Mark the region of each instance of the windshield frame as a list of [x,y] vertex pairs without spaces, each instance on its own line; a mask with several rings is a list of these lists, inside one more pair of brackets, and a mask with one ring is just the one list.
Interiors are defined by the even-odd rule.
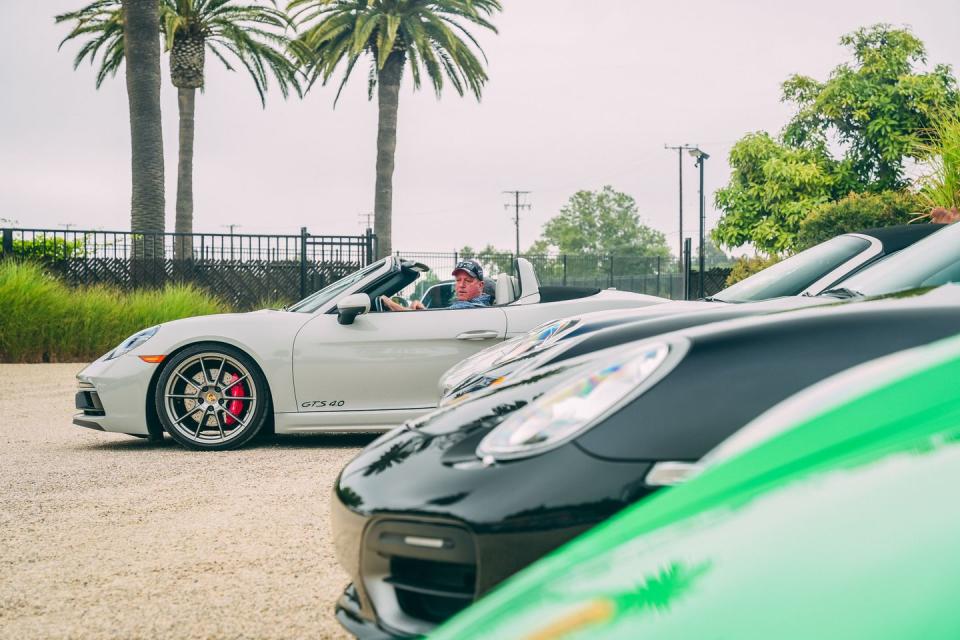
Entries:
[[[851,237],[866,241],[870,244],[808,285],[795,295],[813,296],[819,294],[860,269],[865,265],[883,255],[883,245],[880,240],[871,236],[859,233],[843,233],[810,248],[806,251],[840,238]],[[713,301],[735,304],[749,303],[765,300],[772,298],[760,298],[755,300],[733,299],[726,299],[722,296],[723,292],[749,280],[763,273],[762,271],[722,290],[709,299]],[[801,252],[791,256],[778,264],[797,257],[805,252]],[[769,268],[777,268],[776,264]]]
[[[956,236],[960,235],[960,226],[947,225],[942,229],[938,230],[910,245],[871,265],[864,269],[856,271],[834,284],[833,288],[840,288],[849,289],[862,297],[885,296],[920,288],[936,287],[945,284],[933,285],[913,283],[909,286],[894,289],[878,291],[869,287],[860,282],[864,276],[871,277],[870,271],[880,274],[880,280],[888,281],[883,279],[891,269],[895,270],[903,263],[912,266],[917,255],[927,255],[934,248],[941,248],[945,242],[948,248],[958,241]],[[910,273],[909,268],[904,271]]]
[[[392,255],[365,266],[315,292],[286,308],[288,312],[311,314],[323,314],[336,306],[337,302],[345,296],[355,292],[362,288],[372,280],[399,268],[399,265]],[[301,308],[317,298],[325,298],[316,306],[312,306],[308,311]],[[360,272],[368,272],[363,276],[344,286],[344,282],[355,278]]]

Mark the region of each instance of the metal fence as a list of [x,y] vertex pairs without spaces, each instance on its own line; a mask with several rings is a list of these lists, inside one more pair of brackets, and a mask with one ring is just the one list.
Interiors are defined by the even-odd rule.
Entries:
[[303,228],[299,235],[141,233],[89,230],[18,229],[6,228],[2,230],[2,257],[36,258],[43,261],[51,270],[70,284],[81,285],[104,284],[126,290],[177,283],[193,283],[241,309],[253,308],[267,301],[294,301],[370,263],[376,251],[376,238],[370,233],[359,236],[315,236]]
[[[580,254],[520,254],[532,263],[541,283],[547,285],[580,286],[616,289],[676,299],[685,299],[683,264],[674,257],[619,256]],[[410,295],[417,298],[431,284],[450,278],[452,269],[459,260],[472,257],[482,264],[486,275],[494,276],[504,272],[514,274],[515,254],[503,253],[466,255],[455,252],[424,252],[398,251],[396,255],[428,265],[431,271]],[[723,288],[730,268],[709,268],[704,273],[704,295],[709,296]],[[696,295],[699,282],[698,273],[695,269],[688,273],[689,291]]]
[[[163,286],[170,283],[193,283],[240,309],[251,309],[269,302],[289,302],[299,299],[372,262],[376,254],[376,236],[369,231],[359,236],[312,235],[303,227],[299,235],[136,233],[118,231],[3,228],[0,257],[30,257],[42,260],[51,270],[72,285],[104,284],[125,290]],[[617,256],[582,254],[521,254],[531,262],[542,284],[610,288],[684,300],[685,291],[698,292],[698,274],[672,257]],[[454,252],[418,252],[398,251],[396,255],[426,264],[432,269],[408,294],[418,298],[429,285],[448,278],[456,262],[466,257],[478,259],[491,277],[503,272],[514,273],[516,255],[509,253],[465,255]],[[730,269],[715,268],[704,271],[705,296],[722,289]],[[684,289],[685,271],[689,287]]]

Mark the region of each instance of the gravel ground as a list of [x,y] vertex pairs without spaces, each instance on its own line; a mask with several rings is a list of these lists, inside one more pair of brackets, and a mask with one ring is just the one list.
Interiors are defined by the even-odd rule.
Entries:
[[329,493],[338,471],[373,435],[337,435],[275,438],[235,452],[201,453],[185,451],[170,440],[160,443],[82,429],[71,424],[77,364],[0,365],[0,501],[0,638],[348,638],[333,618],[333,604],[348,580],[334,558],[328,519]]

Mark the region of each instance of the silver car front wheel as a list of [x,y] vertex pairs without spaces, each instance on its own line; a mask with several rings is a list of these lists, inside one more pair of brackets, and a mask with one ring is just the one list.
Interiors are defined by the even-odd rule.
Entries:
[[269,404],[265,380],[250,358],[238,350],[224,345],[194,345],[177,354],[166,363],[159,377],[155,392],[157,413],[166,431],[181,444],[190,448],[208,450],[235,449],[250,440],[263,426]]

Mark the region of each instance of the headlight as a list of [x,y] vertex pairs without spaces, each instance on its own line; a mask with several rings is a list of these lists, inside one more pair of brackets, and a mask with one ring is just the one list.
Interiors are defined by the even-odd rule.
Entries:
[[[479,457],[505,460],[533,456],[558,446],[574,438],[621,404],[625,399],[634,397],[645,388],[644,382],[652,383],[651,376],[662,366],[672,351],[686,351],[681,345],[658,342],[645,345],[636,351],[605,360],[590,372],[578,377],[550,392],[508,418],[481,441],[476,452]],[[677,361],[681,354],[671,361]]]
[[513,349],[517,343],[523,340],[526,336],[520,336],[487,348],[467,358],[451,368],[444,374],[441,380],[441,392],[444,396],[470,378],[487,370],[506,353]]
[[569,318],[555,321],[539,326],[520,338],[511,348],[500,355],[492,364],[496,365],[546,347],[550,346],[579,325],[579,319]]
[[126,339],[106,356],[106,360],[114,359],[125,354],[138,347],[144,343],[157,333],[159,326],[154,326],[136,333]]
[[524,334],[479,352],[456,365],[445,373],[441,382],[441,394],[445,396],[471,378],[483,373],[496,366],[554,344],[580,324],[579,318],[568,318],[542,324]]

